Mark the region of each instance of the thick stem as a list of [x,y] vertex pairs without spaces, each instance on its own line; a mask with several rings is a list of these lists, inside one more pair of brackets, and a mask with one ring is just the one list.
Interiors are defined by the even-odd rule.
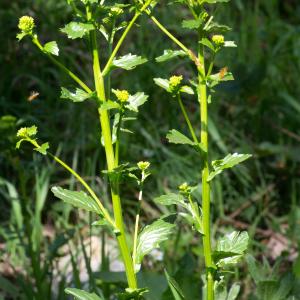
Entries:
[[198,99],[200,103],[201,131],[201,143],[203,146],[204,153],[203,158],[202,181],[202,200],[203,222],[203,246],[204,250],[205,264],[207,272],[207,287],[206,300],[214,300],[214,282],[212,270],[213,265],[211,245],[210,228],[210,185],[207,180],[209,175],[208,154],[208,119],[207,90],[205,82],[202,78],[205,78],[205,70],[204,47],[200,44],[199,50],[198,57],[200,64],[198,71],[199,73],[198,78],[199,82],[198,89]]
[[[129,287],[134,289],[137,288],[137,284],[132,260],[129,249],[126,239],[122,211],[121,203],[119,193],[119,182],[115,183],[112,183],[111,191],[114,215],[115,219],[116,226],[119,231],[117,238],[122,257],[124,264]],[[107,110],[101,110],[99,109],[100,121],[104,143],[105,150],[108,169],[110,172],[116,167],[114,157],[114,151],[112,143],[111,133],[111,129],[108,115]],[[92,47],[93,63],[93,68],[95,84],[97,96],[99,100],[99,105],[104,101],[106,101],[105,93],[105,89],[103,77],[101,72],[98,49],[97,47],[96,32],[92,31],[90,35]]]

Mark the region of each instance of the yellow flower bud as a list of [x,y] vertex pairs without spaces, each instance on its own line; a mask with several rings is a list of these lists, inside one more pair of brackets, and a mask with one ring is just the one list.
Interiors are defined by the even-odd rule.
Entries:
[[173,75],[175,76],[170,77],[169,79],[169,83],[171,88],[175,88],[179,86],[183,78],[180,74],[180,76]]
[[145,170],[149,168],[150,164],[150,162],[145,161],[141,161],[137,163],[137,165],[139,169],[144,171]]
[[128,101],[130,94],[129,95],[128,91],[124,90],[113,90],[113,91],[117,98],[120,102],[124,102]]
[[224,36],[222,35],[213,35],[212,37],[212,41],[218,46],[219,46],[223,45],[225,41],[224,40]]
[[110,16],[115,17],[120,15],[124,13],[124,10],[122,8],[118,7],[112,7],[110,10]]
[[32,31],[35,26],[34,19],[32,17],[28,16],[22,16],[19,20],[18,28],[23,32],[26,33],[31,33]]

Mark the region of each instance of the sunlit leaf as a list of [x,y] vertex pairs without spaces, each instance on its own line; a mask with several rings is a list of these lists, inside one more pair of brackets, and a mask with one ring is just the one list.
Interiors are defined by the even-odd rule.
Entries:
[[40,147],[36,148],[34,148],[34,150],[44,155],[48,154],[47,153],[47,151],[49,147],[49,143],[47,142],[45,143],[43,143]]
[[182,25],[183,28],[190,29],[195,29],[199,28],[202,24],[203,21],[202,21],[200,17],[199,19],[183,20]]
[[56,41],[52,41],[47,43],[44,45],[44,51],[53,55],[58,56],[59,54],[59,49]]
[[76,88],[75,92],[70,91],[67,89],[63,87],[61,89],[61,93],[60,97],[63,99],[68,99],[74,102],[82,102],[90,98],[94,97],[94,93],[90,94],[79,88]]
[[182,57],[187,56],[187,53],[185,51],[181,50],[176,50],[166,49],[161,56],[157,57],[156,56],[156,61],[159,62],[163,62],[174,58],[179,56]]
[[166,222],[160,218],[159,220],[155,221],[151,224],[144,227],[144,228],[141,232],[138,237],[136,255],[134,263],[136,272],[140,269],[140,267],[143,257],[151,252],[153,249],[158,248],[160,243],[168,239],[173,230],[176,225]]
[[173,129],[169,131],[166,137],[170,143],[179,144],[188,144],[194,146],[195,144],[194,142],[183,134],[178,131],[174,129]]
[[234,41],[225,41],[224,43],[224,47],[237,47],[237,46]]
[[127,70],[131,70],[135,68],[135,67],[144,63],[147,62],[147,59],[142,57],[142,56],[133,55],[129,53],[129,54],[126,55],[118,58],[116,58],[113,60],[112,67],[116,67],[121,68]]
[[155,84],[156,84],[164,89],[169,92],[170,85],[169,84],[169,80],[161,78],[154,78],[154,80]]
[[125,291],[126,292],[118,293],[118,299],[121,300],[141,299],[142,299],[141,296],[149,291],[148,290],[147,288],[135,288],[137,289],[130,288],[126,288]]
[[130,95],[128,99],[128,103],[125,107],[133,111],[138,112],[138,107],[142,105],[147,101],[148,97],[148,95],[147,95],[142,92],[139,92],[133,95]]
[[159,196],[159,197],[154,198],[154,202],[158,204],[169,206],[172,205],[178,205],[186,208],[187,206],[185,202],[184,203],[184,198],[181,194],[169,193],[168,194]]
[[56,197],[73,206],[79,208],[81,208],[88,211],[94,212],[98,214],[102,214],[101,210],[100,209],[94,200],[94,199],[87,195],[85,192],[81,191],[80,192],[76,191],[72,191],[55,186],[51,190]]
[[223,266],[225,265],[236,264],[247,249],[248,245],[249,239],[248,233],[244,231],[240,232],[235,231],[223,237],[218,240],[216,250],[213,254],[215,262],[217,266]]
[[65,291],[65,293],[71,295],[75,297],[75,299],[80,300],[104,300],[104,298],[98,296],[94,293],[89,293],[83,290],[78,289],[74,288],[66,288]]
[[216,160],[212,162],[212,166],[214,170],[209,175],[207,181],[210,181],[216,176],[223,172],[223,170],[234,167],[236,165],[246,160],[252,156],[251,154],[241,154],[236,153],[232,154],[228,154],[225,158],[220,160]]
[[62,32],[67,34],[68,38],[72,39],[81,38],[86,34],[90,32],[90,31],[94,29],[94,25],[89,23],[76,22],[72,21],[63,28],[61,30]]

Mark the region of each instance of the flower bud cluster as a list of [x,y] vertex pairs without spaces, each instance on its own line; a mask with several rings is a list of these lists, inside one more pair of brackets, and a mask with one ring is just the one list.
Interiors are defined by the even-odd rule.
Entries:
[[127,90],[113,90],[113,91],[117,98],[120,102],[127,102],[129,98],[130,95]]
[[32,33],[33,30],[35,26],[35,23],[33,18],[29,16],[22,16],[19,20],[18,28],[24,33],[28,34]]

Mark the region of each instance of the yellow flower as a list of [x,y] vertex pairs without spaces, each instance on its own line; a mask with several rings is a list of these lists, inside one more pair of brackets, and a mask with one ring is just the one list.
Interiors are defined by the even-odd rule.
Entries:
[[113,91],[117,98],[120,102],[124,102],[128,101],[130,95],[127,90],[113,90]]
[[171,88],[175,88],[179,86],[183,78],[180,74],[180,76],[173,75],[175,76],[170,77],[169,79],[169,83]]
[[212,40],[216,45],[220,46],[224,44],[224,36],[222,35],[214,35],[212,36]]
[[26,33],[31,33],[32,31],[35,26],[34,19],[32,17],[28,16],[22,16],[19,20],[18,28],[23,32]]
[[110,10],[110,16],[114,17],[117,16],[118,16],[124,13],[124,10],[122,8],[118,7],[112,7]]
[[137,165],[139,169],[144,171],[145,170],[149,168],[150,164],[150,162],[145,161],[141,161],[137,163]]

